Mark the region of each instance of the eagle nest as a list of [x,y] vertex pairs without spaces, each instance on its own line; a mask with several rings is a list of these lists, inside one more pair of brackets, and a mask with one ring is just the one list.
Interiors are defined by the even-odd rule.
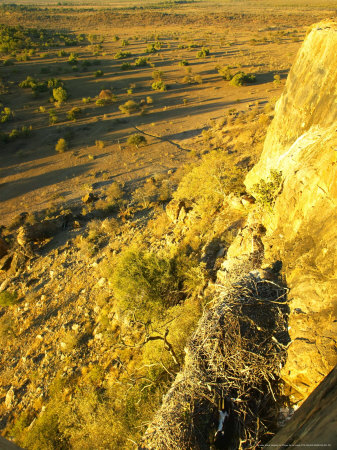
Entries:
[[219,399],[224,397],[231,405],[231,429],[226,431],[227,443],[223,448],[234,449],[253,449],[268,441],[275,431],[279,406],[281,401],[279,372],[286,359],[286,347],[289,342],[287,322],[288,308],[286,302],[287,290],[278,279],[270,280],[262,279],[258,271],[252,271],[238,279],[229,287],[218,286],[213,307],[205,312],[187,348],[184,368],[177,376],[172,386],[164,398],[163,403],[144,435],[140,448],[147,449],[213,449]]

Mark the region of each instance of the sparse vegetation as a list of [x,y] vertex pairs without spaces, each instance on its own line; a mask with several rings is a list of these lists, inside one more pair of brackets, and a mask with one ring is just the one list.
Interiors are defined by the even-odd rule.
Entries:
[[235,74],[230,81],[230,84],[234,86],[242,86],[246,84],[254,83],[256,80],[256,76],[253,74],[247,74],[243,72],[239,72]]
[[165,82],[161,80],[157,80],[159,81],[154,81],[151,86],[153,90],[162,91],[167,91],[167,86]]
[[128,100],[128,101],[124,103],[125,104],[119,106],[120,111],[125,114],[129,115],[138,112],[140,109],[140,105],[136,102],[132,100]]
[[129,136],[127,140],[127,144],[135,147],[138,148],[141,146],[146,145],[147,142],[146,137],[140,134],[135,134],[130,136]]
[[210,52],[209,48],[204,47],[199,51],[197,53],[197,58],[204,58],[208,56],[209,56]]
[[62,103],[66,101],[68,97],[68,93],[67,92],[64,88],[60,86],[61,87],[54,88],[52,92],[53,93],[53,97],[55,101],[61,104]]
[[0,306],[5,307],[11,306],[15,304],[17,301],[17,296],[15,293],[7,292],[9,291],[4,291],[0,293]]
[[55,145],[55,149],[58,153],[62,153],[64,152],[68,149],[68,145],[67,141],[63,138],[60,138],[57,142],[56,147]]

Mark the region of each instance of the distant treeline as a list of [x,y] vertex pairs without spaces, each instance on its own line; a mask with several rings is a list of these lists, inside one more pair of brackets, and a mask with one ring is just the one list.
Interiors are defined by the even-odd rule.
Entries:
[[[88,12],[97,11],[97,9],[93,7],[89,7],[73,8],[74,4],[70,2],[58,2],[57,7],[26,5],[20,5],[12,3],[5,3],[0,6],[0,11],[21,12],[47,11],[54,12],[59,12],[62,6],[62,11],[77,12]],[[164,0],[166,1],[145,5],[138,5],[126,7],[105,7],[100,9],[104,11],[127,10],[133,11],[131,10],[160,9],[170,7],[177,5],[181,5],[186,4],[195,3],[196,0]]]
[[11,26],[0,24],[0,54],[10,54],[17,51],[41,48],[45,48],[63,46],[75,46],[86,39],[85,35],[83,34],[77,36],[71,33],[66,33],[39,28],[25,28],[19,25],[17,26]]

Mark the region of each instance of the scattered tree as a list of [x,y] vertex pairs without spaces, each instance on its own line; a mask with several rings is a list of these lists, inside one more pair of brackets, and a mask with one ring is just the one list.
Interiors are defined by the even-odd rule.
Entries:
[[63,138],[60,138],[57,143],[55,147],[55,149],[58,153],[62,153],[64,152],[68,149],[68,145],[67,141]]
[[127,140],[127,144],[131,146],[136,146],[134,147],[138,148],[147,144],[147,141],[144,135],[139,134],[136,134],[129,136]]

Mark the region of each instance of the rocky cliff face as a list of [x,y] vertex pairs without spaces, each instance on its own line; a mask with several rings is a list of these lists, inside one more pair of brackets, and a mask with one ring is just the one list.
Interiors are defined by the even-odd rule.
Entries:
[[[267,232],[261,237],[264,255],[263,265],[267,266],[278,260],[282,261],[287,285],[290,289],[288,297],[290,306],[289,331],[292,341],[288,349],[288,360],[281,374],[294,401],[304,400],[337,362],[337,347],[336,343],[337,327],[337,181],[337,61],[336,57],[337,39],[337,22],[326,22],[314,25],[306,38],[288,77],[285,90],[277,104],[275,117],[268,131],[260,161],[247,176],[246,183],[247,189],[254,194],[254,185],[263,179],[267,180],[272,169],[282,173],[282,186],[271,211],[267,209],[251,212],[248,221],[250,229],[261,223]],[[234,242],[228,253],[229,259],[225,264],[224,269],[229,267],[231,259],[239,258],[250,249],[252,237],[246,228]]]

